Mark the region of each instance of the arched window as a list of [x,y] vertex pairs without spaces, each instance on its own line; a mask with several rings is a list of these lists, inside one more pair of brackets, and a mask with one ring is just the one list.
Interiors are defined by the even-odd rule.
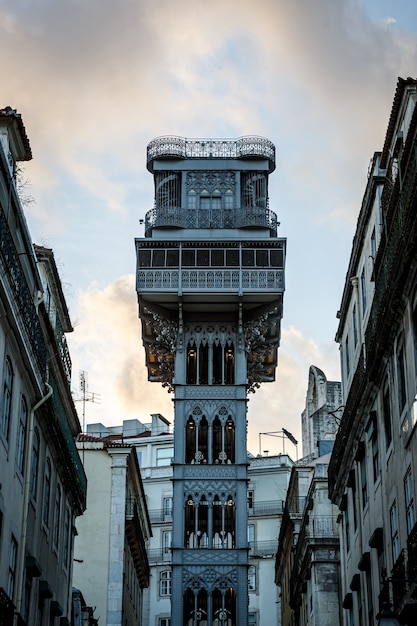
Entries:
[[229,416],[226,422],[224,432],[224,448],[225,456],[223,462],[235,463],[235,428],[234,423],[230,416]]
[[225,372],[224,379],[225,384],[233,385],[235,380],[234,369],[234,348],[233,344],[225,348],[224,358],[225,362],[224,369]]
[[12,393],[14,373],[10,358],[8,356],[5,361],[3,380],[3,396],[1,402],[1,422],[0,424],[1,432],[8,441],[9,433],[9,429],[11,417],[12,399]]
[[[215,464],[235,463],[235,425],[230,415],[229,415],[224,426],[217,415],[213,423],[213,460]],[[220,412],[227,415],[227,407],[221,407]]]
[[187,498],[185,506],[185,539],[184,537],[185,544],[185,548],[193,548],[196,534],[196,510],[194,501],[191,493]]
[[195,462],[197,447],[196,448],[197,443],[196,438],[197,434],[196,429],[196,424],[191,416],[186,423],[186,448],[185,452],[186,456],[186,463],[191,463]]
[[219,341],[218,343],[214,343],[212,350],[213,354],[213,384],[222,384],[223,380],[222,361],[223,361],[222,357],[223,349]]
[[187,352],[186,375],[186,380],[187,384],[192,385],[197,384],[197,349],[194,343],[192,344],[189,343],[187,347]]

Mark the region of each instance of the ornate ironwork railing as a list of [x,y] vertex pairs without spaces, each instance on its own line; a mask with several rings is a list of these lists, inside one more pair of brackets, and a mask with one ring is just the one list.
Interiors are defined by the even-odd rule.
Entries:
[[9,624],[13,624],[14,610],[15,607],[4,589],[0,587],[0,626],[8,626]]
[[33,300],[29,290],[16,248],[12,239],[4,213],[0,209],[0,253],[2,258],[12,294],[16,301],[18,310],[23,322],[28,338],[41,373],[44,377],[46,370],[46,363],[47,355],[45,342]]
[[249,556],[253,558],[253,557],[258,556],[266,556],[268,555],[275,556],[278,548],[278,540],[272,540],[268,541],[249,542]]
[[62,438],[65,445],[63,452],[70,460],[68,467],[74,484],[80,492],[80,501],[85,503],[87,487],[87,481],[83,465],[70,427],[65,409],[60,397],[58,384],[52,372],[50,374],[50,383],[53,388],[54,392],[51,398],[55,423]]
[[164,563],[171,563],[172,559],[172,553],[170,548],[165,547],[165,548],[150,549],[147,551],[149,564]]
[[69,386],[71,383],[71,378],[72,364],[67,341],[61,324],[57,316],[54,332],[56,341],[57,341],[59,352],[66,376]]
[[180,207],[164,208],[155,207],[147,212],[145,218],[145,234],[149,235],[152,228],[168,228],[170,227],[188,229],[211,228],[217,229],[238,228],[268,228],[275,237],[277,233],[278,222],[276,213],[267,208],[257,207],[245,207],[233,209],[189,209]]
[[325,539],[326,538],[337,538],[339,535],[336,516],[327,516],[325,515],[321,516],[311,516],[307,523],[306,519],[305,536],[309,538]]
[[258,157],[268,159],[275,168],[275,146],[271,141],[263,137],[255,136],[246,136],[236,139],[188,139],[176,136],[165,136],[156,138],[149,143],[147,147],[147,163],[149,164],[153,159],[166,157],[171,158],[237,158]]
[[408,556],[407,567],[407,575],[408,579],[414,581],[417,585],[417,523],[416,523],[410,533],[407,539],[407,552]]
[[206,270],[165,270],[146,269],[140,268],[137,273],[137,290],[171,290],[175,291],[184,290],[207,291],[221,289],[228,291],[278,290],[284,291],[284,270],[278,270]]

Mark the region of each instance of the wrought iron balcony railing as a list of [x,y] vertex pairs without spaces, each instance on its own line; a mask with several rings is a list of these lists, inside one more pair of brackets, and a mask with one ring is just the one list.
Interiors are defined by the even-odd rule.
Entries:
[[263,270],[259,269],[247,270],[210,269],[176,270],[163,269],[159,270],[140,268],[137,272],[137,289],[141,291],[156,290],[182,292],[183,290],[200,291],[222,290],[242,293],[246,291],[284,291],[284,270]]
[[266,556],[275,556],[278,548],[278,540],[271,540],[269,541],[265,541],[249,542],[249,557],[252,558],[259,556],[265,557]]
[[[53,388],[54,392],[51,398],[54,420],[50,424],[50,429],[54,432],[57,444],[58,448],[61,448],[62,455],[67,459],[66,463],[66,467],[71,478],[72,488],[78,491],[80,503],[84,504],[86,500],[87,484],[86,476],[76,444],[74,437],[69,424],[68,417],[59,393],[59,386],[52,372],[50,372],[50,383]],[[56,438],[57,433],[60,438]]]
[[281,515],[284,510],[284,501],[267,501],[263,502],[261,501],[259,502],[254,502],[252,506],[248,508],[248,513],[250,517],[257,516],[266,516]]
[[32,349],[33,355],[36,360],[42,376],[44,376],[46,371],[46,347],[42,331],[32,297],[30,293],[20,261],[19,256],[10,233],[6,218],[2,210],[0,210],[0,251],[9,285],[10,290],[16,301],[16,305],[28,338],[28,342]]
[[147,161],[148,167],[152,172],[151,164],[154,159],[161,158],[178,158],[182,159],[191,158],[211,158],[221,159],[225,158],[229,159],[234,158],[261,158],[268,159],[270,163],[269,171],[273,171],[275,167],[275,147],[273,143],[264,137],[254,136],[246,136],[235,139],[188,139],[176,136],[165,136],[156,138],[149,143],[147,147]]
[[155,207],[147,212],[145,218],[145,236],[150,236],[152,228],[213,229],[244,228],[265,228],[269,229],[272,235],[276,237],[278,225],[277,216],[274,212],[267,208],[257,207],[245,207],[233,209],[190,209],[178,207],[166,208],[159,208]]

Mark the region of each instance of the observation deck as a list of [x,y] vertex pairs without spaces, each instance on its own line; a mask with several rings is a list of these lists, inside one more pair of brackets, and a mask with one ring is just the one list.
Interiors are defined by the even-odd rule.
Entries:
[[278,225],[277,215],[268,208],[256,207],[244,207],[233,209],[191,209],[179,207],[155,207],[145,214],[145,237],[150,237],[153,228],[205,229],[209,228],[220,229],[233,229],[237,228],[252,229],[268,229],[271,235],[276,237]]
[[274,172],[276,166],[275,155],[275,146],[270,140],[259,136],[244,136],[237,139],[188,139],[177,136],[161,136],[151,141],[147,147],[147,167],[150,172],[154,173],[154,159],[255,159],[259,158],[268,160],[269,164],[268,173]]

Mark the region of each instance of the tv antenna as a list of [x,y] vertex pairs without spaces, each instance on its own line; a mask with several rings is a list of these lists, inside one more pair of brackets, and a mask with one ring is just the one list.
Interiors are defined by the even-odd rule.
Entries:
[[99,404],[101,403],[101,395],[97,393],[88,391],[88,376],[87,371],[81,370],[79,374],[79,389],[81,393],[81,397],[74,401],[82,402],[82,432],[85,433],[85,410],[87,402],[91,402]]

